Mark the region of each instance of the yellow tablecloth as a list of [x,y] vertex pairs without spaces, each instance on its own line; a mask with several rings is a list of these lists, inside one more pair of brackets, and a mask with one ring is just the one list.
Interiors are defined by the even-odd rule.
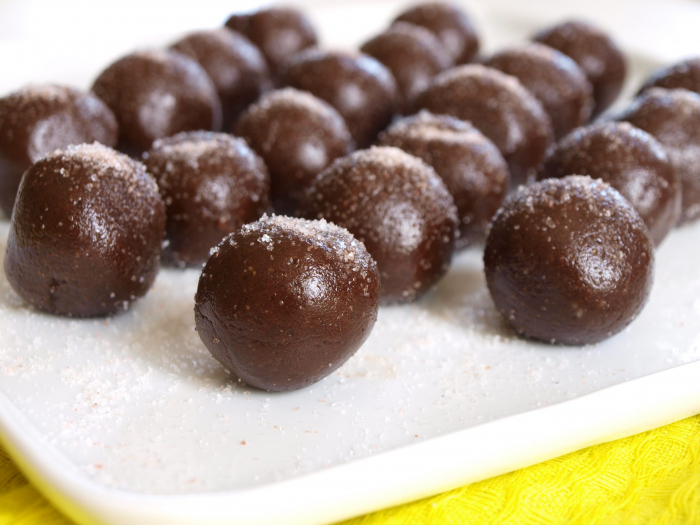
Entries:
[[[700,525],[700,415],[628,438],[589,448],[527,468],[458,489],[430,498],[350,520],[342,525],[469,525],[498,524],[548,525],[552,524],[583,525],[603,524],[646,525]],[[0,449],[0,525],[48,525],[69,524],[23,477],[4,452]]]

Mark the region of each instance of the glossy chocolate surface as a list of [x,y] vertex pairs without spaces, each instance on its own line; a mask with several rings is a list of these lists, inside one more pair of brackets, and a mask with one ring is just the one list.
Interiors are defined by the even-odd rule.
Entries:
[[213,356],[235,375],[250,385],[271,391],[286,391],[305,387],[332,373],[351,357],[367,338],[377,318],[380,282],[376,265],[363,245],[345,230],[322,221],[310,221],[278,216],[247,225],[224,240],[206,264],[200,279],[195,301],[195,321],[200,337]]
[[494,219],[487,241],[484,256],[485,275],[490,293],[502,316],[520,333],[546,342],[580,345],[598,342],[620,331],[632,321],[645,304],[653,279],[654,246],[647,229],[638,214],[621,194],[604,182],[581,176],[569,176],[562,179],[549,179],[523,188],[508,197]]
[[397,147],[421,159],[434,168],[452,195],[458,212],[460,234],[455,246],[460,249],[481,241],[485,238],[487,227],[509,189],[510,179],[507,164],[494,144],[470,124],[447,115],[435,115],[422,111],[416,115],[399,120],[380,135],[379,145]]
[[681,209],[681,188],[673,166],[663,146],[648,133],[627,123],[609,122],[593,125],[575,130],[556,145],[547,158],[538,178],[562,177],[573,174],[589,175],[609,183],[625,197],[639,213],[646,224],[657,246],[679,220]]
[[77,317],[103,316],[125,310],[132,301],[146,294],[157,275],[165,229],[165,209],[156,184],[143,165],[100,144],[84,144],[53,153],[35,163],[25,174],[19,189],[12,221],[5,260],[5,270],[9,283],[20,296],[38,309],[54,314]]
[[32,164],[47,154],[73,144],[90,143],[96,141],[111,147],[116,146],[118,135],[117,121],[109,108],[92,93],[87,93],[68,87],[52,85],[36,85],[27,87],[0,99],[0,209],[10,217],[22,175]]
[[281,214],[295,214],[300,199],[314,178],[335,159],[348,154],[355,146],[342,117],[331,105],[313,95],[291,88],[268,92],[241,116],[235,128],[235,134],[244,138],[263,159],[270,171],[272,200],[275,210]]
[[398,94],[395,81],[390,71],[377,60],[364,54],[349,52],[319,50],[315,49],[300,53],[290,63],[283,78],[285,84],[300,90],[307,91],[331,104],[343,117],[358,147],[368,147],[376,138],[377,134],[387,126],[398,109]]
[[150,148],[155,139],[167,137],[183,131],[200,130],[219,130],[221,126],[221,105],[214,85],[204,69],[194,60],[178,52],[161,50],[148,50],[133,53],[118,60],[101,73],[95,82],[92,89],[113,111],[119,123],[120,129],[119,149],[135,156]]
[[433,84],[417,98],[416,109],[426,109],[435,114],[448,114],[471,123],[497,146],[508,164],[513,184],[522,184],[534,179],[547,150],[553,139],[551,122],[541,103],[514,77],[481,65],[465,65],[448,70],[437,76]]
[[256,220],[269,210],[269,175],[263,162],[243,140],[226,134],[200,131],[183,133],[164,139],[157,140],[144,158],[144,163],[149,173],[155,177],[166,206],[167,221],[166,232],[166,246],[163,251],[163,263],[174,266],[200,266],[208,260],[211,248],[215,247],[226,235],[239,229],[242,225]]
[[427,291],[444,275],[450,265],[458,225],[457,212],[454,202],[444,183],[432,168],[419,159],[393,147],[374,147],[367,150],[362,150],[337,160],[319,175],[309,190],[308,199],[302,204],[301,213],[308,218],[322,218],[346,228],[362,242],[377,263],[381,278],[382,301],[386,303],[411,301]]

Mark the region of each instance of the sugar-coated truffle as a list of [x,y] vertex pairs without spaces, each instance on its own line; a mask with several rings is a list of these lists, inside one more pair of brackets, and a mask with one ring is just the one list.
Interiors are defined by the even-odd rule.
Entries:
[[653,280],[654,246],[647,228],[636,211],[622,195],[608,184],[585,176],[568,176],[561,179],[548,179],[523,188],[508,197],[494,219],[484,251],[484,266],[488,288],[495,304],[503,316],[519,333],[548,342],[578,345],[598,342],[620,331],[634,319],[646,302]]
[[5,260],[5,273],[13,289],[29,303],[41,310],[54,314],[77,317],[102,316],[125,310],[132,301],[146,294],[153,283],[158,272],[166,219],[164,204],[155,181],[142,164],[97,143],[74,146],[52,153],[38,161],[25,172],[17,197],[11,225]]
[[264,217],[224,239],[213,252],[201,275],[195,300],[195,317],[198,334],[213,356],[236,376],[248,384],[265,390],[284,391],[303,388],[332,373],[349,359],[368,337],[377,318],[380,290],[379,274],[375,263],[363,245],[344,229],[323,221],[314,221],[278,216]]
[[673,65],[662,68],[654,72],[644,84],[640,91],[655,87],[670,89],[685,89],[700,94],[700,57],[688,59]]

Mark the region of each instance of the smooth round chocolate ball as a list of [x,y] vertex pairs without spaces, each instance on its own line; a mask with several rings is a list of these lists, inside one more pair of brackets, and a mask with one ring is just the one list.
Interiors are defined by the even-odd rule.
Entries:
[[204,69],[194,60],[176,51],[156,50],[134,52],[118,60],[101,73],[91,88],[113,111],[119,123],[120,132],[119,149],[135,156],[149,149],[155,140],[185,131],[200,130],[220,130],[222,120],[221,105],[214,85]]
[[415,108],[426,109],[435,114],[448,114],[471,123],[497,146],[508,164],[512,183],[522,184],[534,179],[547,151],[553,140],[553,135],[551,122],[541,103],[514,77],[492,68],[474,64],[453,68],[438,75],[431,86],[418,97]]
[[368,337],[377,318],[380,283],[376,264],[363,245],[344,229],[325,222],[277,216],[265,217],[259,221],[245,226],[222,241],[204,267],[195,299],[195,321],[200,338],[215,358],[236,376],[251,386],[272,391],[288,391],[308,386],[331,374],[348,360]]
[[518,79],[542,104],[552,123],[555,139],[559,139],[574,129],[587,123],[591,116],[594,104],[592,87],[583,70],[569,57],[551,47],[535,43],[527,43],[498,52],[485,61],[484,65],[497,69]]
[[605,181],[627,198],[640,215],[649,229],[654,242],[658,245],[679,220],[681,209],[681,188],[673,166],[663,146],[648,133],[625,122],[605,122],[577,129],[563,139],[550,151],[539,175],[540,179],[580,174]]
[[652,286],[654,261],[654,246],[647,229],[639,215],[624,197],[607,183],[584,176],[568,176],[562,179],[548,179],[523,188],[508,197],[494,219],[484,251],[484,265],[487,285],[495,305],[506,320],[521,334],[552,343],[575,345],[591,344],[604,340],[626,327],[643,308]]
[[700,57],[696,57],[681,62],[668,67],[662,68],[653,73],[641,88],[640,93],[650,88],[655,87],[670,89],[685,89],[700,94]]
[[23,173],[35,162],[46,154],[73,144],[90,143],[96,141],[111,147],[116,145],[118,134],[117,121],[109,108],[92,93],[86,93],[69,87],[53,85],[35,85],[27,87],[0,99],[0,209],[9,217],[12,212],[16,195]]
[[329,51],[313,49],[301,53],[293,58],[285,72],[283,79],[286,85],[311,93],[332,105],[345,120],[349,130],[358,147],[368,147],[391,121],[398,108],[398,93],[395,81],[390,71],[377,60],[364,54],[339,51]]
[[681,186],[681,205],[682,209],[680,224],[697,220],[700,216],[700,95],[684,89],[672,89],[652,88],[645,91],[619,116],[619,120],[626,121],[654,136],[664,147],[675,170]]
[[215,86],[222,105],[223,130],[230,130],[235,120],[245,108],[259,98],[262,93],[272,87],[269,71],[265,60],[259,49],[240,33],[224,28],[192,33],[172,45],[171,48],[193,59],[203,67]]
[[424,27],[434,33],[439,39],[444,47],[450,55],[454,63],[461,64],[470,62],[477,54],[479,50],[479,43],[477,34],[471,21],[465,12],[452,4],[439,2],[430,2],[417,5],[407,10],[397,17],[396,21],[405,22]]
[[390,70],[398,86],[400,111],[406,113],[418,94],[426,88],[437,74],[451,66],[454,62],[435,35],[425,28],[402,22],[396,22],[384,32],[366,42],[360,49],[364,53],[375,58]]
[[534,40],[551,47],[570,57],[583,69],[592,85],[595,104],[592,116],[596,117],[608,108],[620,95],[626,75],[626,63],[623,53],[611,38],[604,32],[598,28],[588,23],[580,21],[572,21],[557,25],[541,32],[535,36]]
[[242,225],[255,221],[269,209],[269,175],[263,162],[243,140],[226,134],[197,131],[178,134],[172,137],[157,140],[144,157],[144,163],[149,173],[154,176],[166,206],[166,243],[162,257],[164,264],[180,267],[200,266],[209,259],[211,249],[215,246],[228,234],[238,230]]
[[379,145],[397,147],[431,165],[442,179],[453,198],[457,208],[460,234],[456,242],[456,249],[465,248],[483,240],[492,217],[500,206],[510,186],[510,178],[506,162],[494,144],[469,123],[446,115],[436,115],[423,111],[416,115],[399,120],[379,136]]
[[308,93],[291,88],[268,92],[241,116],[235,127],[235,134],[244,138],[263,159],[270,171],[272,200],[275,210],[281,214],[293,215],[304,193],[316,176],[335,159],[347,155],[355,146],[343,118],[330,104]]
[[155,280],[160,264],[161,246],[165,231],[165,209],[155,181],[142,164],[105,146],[96,143],[68,147],[50,154],[37,162],[25,172],[18,193],[12,220],[5,259],[5,273],[12,288],[25,300],[38,309],[54,314],[73,317],[90,317],[103,316],[127,309],[132,301],[146,294]]
[[444,183],[431,167],[419,159],[393,147],[373,147],[338,159],[319,175],[310,188],[301,209],[302,215],[308,218],[322,218],[346,228],[362,242],[377,263],[381,278],[381,296],[384,303],[405,302],[412,301],[433,287],[446,272],[451,261],[458,222],[456,209],[453,199]]
[[269,7],[250,13],[233,14],[226,23],[226,27],[239,32],[244,35],[250,40],[261,50],[267,61],[273,75],[279,75],[287,62],[293,55],[307,48],[316,46],[318,41],[315,31],[310,21],[305,14],[298,10],[290,7]]

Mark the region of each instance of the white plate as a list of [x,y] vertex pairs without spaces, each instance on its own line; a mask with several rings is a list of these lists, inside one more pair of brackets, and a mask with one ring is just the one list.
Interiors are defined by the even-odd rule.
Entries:
[[[341,370],[310,388],[287,394],[267,394],[234,382],[206,351],[193,330],[193,298],[198,272],[163,270],[150,294],[125,314],[109,320],[73,321],[44,315],[27,308],[0,276],[0,431],[3,443],[40,489],[68,514],[82,523],[138,524],[249,523],[326,523],[452,488],[594,444],[664,424],[700,412],[700,271],[700,224],[674,231],[658,250],[655,287],[646,309],[628,329],[600,345],[580,348],[553,347],[515,338],[495,310],[484,287],[479,250],[461,253],[438,289],[414,305],[383,308],[367,344]],[[134,45],[133,31],[124,36],[129,46],[87,45],[79,32],[47,49],[32,41],[31,23],[25,35],[0,43],[0,67],[13,74],[2,78],[1,93],[31,80],[55,79],[85,86],[105,62]],[[348,46],[379,30],[399,9],[397,3],[310,5],[328,45]],[[473,6],[490,48],[525,37],[557,13],[536,3],[526,18],[514,4],[507,17]],[[144,30],[143,42],[169,42],[168,36],[187,27],[188,16],[173,17],[150,32]],[[632,59],[628,94],[658,62],[640,57],[626,40]],[[218,3],[191,20],[190,26],[216,25],[227,11]],[[0,224],[0,253],[4,252],[8,223]],[[113,18],[115,34],[128,23]]]

